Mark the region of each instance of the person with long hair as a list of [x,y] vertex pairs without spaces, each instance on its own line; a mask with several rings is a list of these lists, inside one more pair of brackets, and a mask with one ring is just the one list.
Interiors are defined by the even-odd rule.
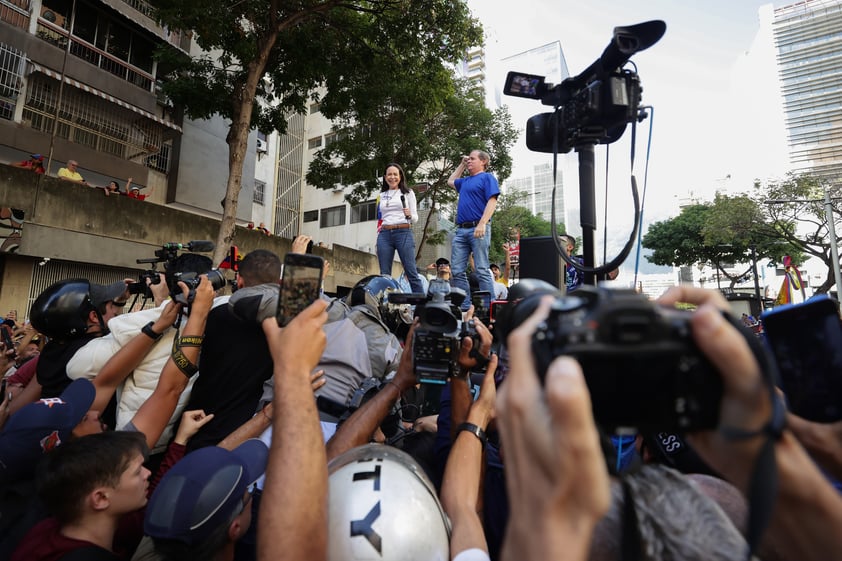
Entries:
[[412,290],[417,293],[424,292],[423,284],[417,271],[415,260],[415,246],[412,223],[417,222],[418,218],[415,193],[407,187],[403,169],[397,163],[389,163],[386,168],[378,201],[378,233],[376,249],[381,274],[391,276],[395,250],[397,252]]

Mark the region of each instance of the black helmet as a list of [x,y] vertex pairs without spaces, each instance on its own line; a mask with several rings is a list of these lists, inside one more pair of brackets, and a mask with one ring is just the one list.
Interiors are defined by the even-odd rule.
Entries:
[[352,307],[363,304],[377,313],[382,321],[393,331],[402,323],[408,324],[412,322],[412,313],[409,304],[390,304],[388,298],[388,294],[401,292],[399,284],[389,276],[383,275],[372,275],[363,278],[353,287],[348,299],[348,304]]
[[30,313],[30,319],[33,326],[37,331],[55,339],[68,339],[84,334],[88,327],[87,317],[89,312],[95,310],[90,298],[90,282],[85,279],[68,279],[53,284],[43,291],[36,299],[32,306]]

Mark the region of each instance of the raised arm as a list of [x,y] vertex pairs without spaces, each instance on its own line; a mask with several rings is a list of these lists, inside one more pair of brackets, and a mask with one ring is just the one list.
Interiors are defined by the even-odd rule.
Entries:
[[[483,453],[486,442],[475,433],[465,430],[459,430],[449,455],[443,478],[441,493],[442,504],[452,523],[450,550],[452,559],[460,552],[471,549],[480,549],[488,553],[487,543],[478,510],[478,501],[480,496]],[[492,356],[480,390],[479,398],[471,406],[467,416],[467,423],[480,429],[485,433],[494,415],[496,388],[494,379],[497,363],[497,356]]]
[[[108,360],[92,381],[96,390],[96,396],[91,409],[101,411],[105,409],[117,389],[142,361],[158,341],[144,333],[140,333],[133,338]],[[160,335],[172,327],[182,306],[171,301],[166,306],[159,317],[151,327],[152,333]]]
[[503,561],[543,561],[549,559],[564,561],[582,561],[587,558],[593,530],[610,506],[609,480],[592,414],[590,398],[580,366],[572,358],[562,357],[552,362],[548,370],[544,388],[538,378],[532,354],[532,338],[538,324],[548,318],[551,299],[545,298],[534,313],[508,337],[509,373],[499,392],[496,406],[503,447],[505,451],[507,492],[510,499],[510,513],[502,554]]
[[[206,275],[202,275],[200,283],[195,291],[195,295],[186,324],[179,335],[178,350],[174,350],[163,369],[157,385],[151,396],[140,407],[132,420],[136,428],[145,434],[150,449],[155,446],[175,410],[179,398],[195,371],[208,314],[213,301],[214,291]],[[182,282],[178,282],[185,296],[189,293],[187,286]]]
[[468,157],[463,155],[459,164],[454,171],[449,177],[447,181],[448,185],[455,188],[455,183],[456,179],[460,178],[463,174],[467,165]]
[[320,422],[310,382],[310,374],[317,364],[326,345],[326,337],[322,328],[327,318],[325,301],[317,300],[293,319],[284,329],[279,328],[274,317],[263,320],[263,327],[274,363],[275,391],[272,440],[259,516],[257,552],[259,560],[301,559],[323,561],[327,555],[327,464]]

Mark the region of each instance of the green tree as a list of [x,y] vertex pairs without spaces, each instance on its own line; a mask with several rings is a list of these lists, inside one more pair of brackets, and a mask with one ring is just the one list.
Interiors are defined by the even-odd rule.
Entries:
[[[752,248],[758,259],[767,258],[779,262],[784,254],[798,254],[792,246],[779,238],[768,235],[763,209],[756,201],[745,195],[730,196],[718,194],[712,203],[699,203],[685,207],[677,217],[652,224],[642,241],[643,246],[654,251],[647,259],[656,265],[687,266],[703,263],[713,266],[728,279],[732,287],[752,271]],[[745,269],[734,274],[729,273],[725,267],[725,263],[748,263]]]
[[[463,155],[475,149],[486,150],[492,156],[489,171],[493,171],[501,182],[510,175],[512,162],[509,150],[518,136],[507,110],[501,109],[493,112],[485,107],[482,88],[454,77],[452,72],[437,61],[430,61],[427,69],[420,68],[417,60],[394,60],[389,69],[375,86],[390,93],[382,104],[330,105],[322,106],[322,112],[338,124],[338,140],[318,152],[307,174],[307,182],[323,189],[331,189],[337,184],[354,186],[346,199],[353,204],[366,200],[380,189],[382,175],[388,163],[397,162],[403,167],[409,185],[425,184],[425,189],[417,193],[419,204],[426,200],[430,208],[422,237],[416,249],[419,255],[425,243],[443,243],[445,231],[437,231],[434,221],[437,210],[450,208],[457,199],[457,192],[447,185],[447,179]],[[419,79],[411,82],[404,78],[405,74],[420,73]]]
[[[489,255],[491,262],[504,263],[505,259],[504,243],[515,240],[519,237],[546,236],[551,234],[551,223],[540,216],[536,216],[527,208],[523,204],[528,196],[526,192],[513,190],[507,192],[505,197],[501,198],[491,223],[491,244]],[[564,224],[557,225],[559,233],[565,233]]]
[[[154,0],[158,21],[172,29],[191,30],[204,55],[184,57],[163,49],[158,53],[160,69],[168,69],[162,87],[167,96],[191,118],[208,118],[217,114],[231,122],[226,140],[229,147],[229,171],[223,215],[213,260],[219,262],[232,241],[249,131],[254,127],[284,132],[289,111],[303,112],[313,91],[322,85],[328,91],[322,101],[324,109],[338,115],[341,107],[363,112],[372,108],[388,106],[389,90],[377,86],[394,72],[410,86],[419,86],[418,104],[424,104],[423,81],[440,79],[434,70],[445,61],[457,61],[469,47],[481,43],[481,27],[470,15],[464,0],[298,0],[290,3],[277,0],[243,0],[236,2],[209,2],[202,0]],[[393,62],[414,61],[414,66]]]
[[[787,245],[792,250],[793,262],[799,265],[808,255],[817,258],[827,266],[826,276],[821,285],[813,289],[818,293],[826,293],[834,283],[833,267],[838,267],[840,263],[834,263],[831,254],[830,233],[828,225],[828,218],[825,213],[824,194],[826,190],[833,201],[842,195],[842,189],[829,179],[807,174],[789,174],[783,179],[764,183],[756,181],[753,198],[761,210],[764,218],[761,229],[763,235]],[[834,221],[838,211],[834,205],[832,215]]]

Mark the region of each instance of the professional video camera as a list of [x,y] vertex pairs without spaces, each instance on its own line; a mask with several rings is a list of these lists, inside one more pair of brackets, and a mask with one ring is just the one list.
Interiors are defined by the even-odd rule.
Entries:
[[462,337],[467,333],[462,327],[460,306],[466,296],[463,290],[451,287],[448,281],[441,279],[435,279],[430,282],[428,293],[391,293],[388,297],[390,303],[415,305],[415,317],[420,318],[420,325],[414,330],[413,345],[413,359],[415,373],[420,383],[445,384],[448,378],[457,373],[457,360]]
[[[687,431],[712,428],[717,425],[723,384],[718,372],[696,346],[689,326],[690,311],[656,306],[645,297],[629,289],[612,289],[584,286],[565,297],[557,292],[548,319],[540,325],[533,338],[532,349],[538,373],[542,380],[551,362],[558,356],[567,355],[576,358],[581,365],[591,396],[595,420],[605,428],[630,427],[649,429]],[[505,309],[497,321],[497,327],[506,336],[532,314],[547,291],[538,291]]]
[[621,137],[627,125],[638,118],[642,90],[637,72],[622,67],[632,55],[653,45],[663,36],[667,25],[662,21],[656,20],[632,26],[615,28],[613,38],[600,57],[578,76],[565,79],[561,84],[553,85],[545,82],[544,76],[509,71],[504,89],[504,94],[540,100],[542,104],[556,107],[554,112],[535,115],[526,122],[526,145],[532,151],[548,153],[566,153],[578,145],[613,143]]
[[[147,279],[153,284],[160,284],[160,279],[157,264],[164,263],[164,272],[167,285],[170,295],[175,301],[185,304],[191,304],[193,292],[200,283],[200,275],[194,272],[179,272],[174,270],[174,264],[180,250],[186,250],[190,252],[212,252],[216,246],[210,241],[198,240],[183,244],[174,242],[164,243],[161,248],[155,251],[155,258],[136,259],[137,264],[152,263],[152,268],[140,274],[138,282],[129,284],[128,289],[130,294],[142,295],[146,298],[153,297],[147,283]],[[226,280],[223,273],[218,270],[212,270],[206,273],[214,289],[218,290],[226,285]],[[185,300],[180,287],[178,285],[179,281],[184,282],[190,288],[190,296]]]

